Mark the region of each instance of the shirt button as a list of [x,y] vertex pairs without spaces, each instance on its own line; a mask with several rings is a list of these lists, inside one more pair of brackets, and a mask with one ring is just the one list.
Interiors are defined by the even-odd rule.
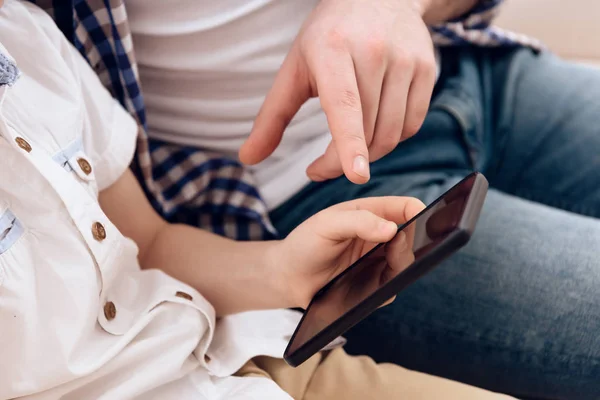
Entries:
[[92,171],[92,168],[90,164],[86,159],[82,158],[78,158],[77,161],[78,164],[81,169],[86,175],[90,175]]
[[32,149],[31,145],[24,139],[21,137],[17,137],[15,140],[15,141],[19,147],[29,153]]
[[104,314],[107,321],[109,321],[113,320],[116,316],[116,307],[113,302],[109,301],[105,303],[104,308]]
[[104,226],[99,222],[95,222],[92,226],[92,233],[95,240],[99,241],[103,241],[106,237],[106,232]]
[[193,297],[187,293],[179,291],[177,291],[175,295],[177,297],[185,299],[191,301],[193,300]]

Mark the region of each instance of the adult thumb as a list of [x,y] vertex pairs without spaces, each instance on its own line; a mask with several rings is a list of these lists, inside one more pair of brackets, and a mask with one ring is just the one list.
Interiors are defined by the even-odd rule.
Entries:
[[240,160],[244,163],[252,165],[261,162],[273,153],[278,146],[288,125],[300,108],[311,96],[311,89],[307,71],[304,67],[297,50],[293,48],[284,61],[271,89],[267,95],[255,120],[250,136],[242,146],[239,153]]

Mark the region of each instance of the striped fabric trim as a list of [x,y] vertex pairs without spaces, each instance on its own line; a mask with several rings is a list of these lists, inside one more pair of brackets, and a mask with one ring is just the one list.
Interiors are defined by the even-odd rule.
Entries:
[[[238,162],[215,153],[196,148],[181,146],[150,139],[147,134],[146,113],[138,79],[137,67],[133,51],[132,39],[127,20],[127,14],[123,0],[30,0],[44,9],[53,17],[60,29],[86,59],[112,94],[137,120],[139,127],[136,156],[132,167],[154,208],[169,221],[190,224],[237,240],[255,240],[276,238],[277,234],[268,217],[268,209],[261,198],[251,174]],[[473,10],[465,16],[441,25],[431,27],[432,38],[437,46],[475,45],[480,46],[529,46],[537,49],[542,47],[539,41],[490,26],[503,0],[481,0]]]

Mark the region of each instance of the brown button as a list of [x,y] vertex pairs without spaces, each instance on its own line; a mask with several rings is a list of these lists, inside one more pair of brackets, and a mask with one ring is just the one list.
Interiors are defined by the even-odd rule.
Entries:
[[77,161],[78,164],[83,172],[87,175],[88,175],[92,172],[92,168],[90,164],[86,159],[82,158],[78,158]]
[[211,361],[210,355],[209,357],[206,353],[204,356],[204,359],[207,364],[208,363]]
[[99,222],[95,222],[92,226],[92,233],[95,240],[100,241],[104,240],[106,237],[106,232],[104,226]]
[[104,312],[105,318],[109,321],[113,320],[115,318],[116,314],[116,308],[113,302],[109,301],[105,303],[104,308]]
[[24,139],[20,137],[16,137],[15,141],[19,147],[29,153],[32,149],[31,145]]
[[177,292],[176,292],[175,296],[178,297],[191,301],[193,300],[193,297],[187,293],[179,291]]

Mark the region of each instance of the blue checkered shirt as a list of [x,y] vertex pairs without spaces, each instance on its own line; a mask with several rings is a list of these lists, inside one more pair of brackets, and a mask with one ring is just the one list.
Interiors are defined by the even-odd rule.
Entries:
[[[146,113],[138,77],[131,36],[127,22],[126,8],[122,0],[30,0],[37,4],[52,16],[61,30],[86,59],[112,94],[137,120],[139,127],[137,150],[132,168],[142,185],[154,208],[169,221],[191,224],[237,240],[253,240],[274,238],[277,234],[269,220],[267,208],[254,184],[252,175],[237,161],[203,149],[183,146],[151,139],[147,135]],[[434,43],[439,46],[477,45],[482,46],[521,46],[540,47],[538,42],[525,36],[502,30],[490,25],[503,0],[481,0],[473,10],[461,18],[436,26],[430,27]]]

